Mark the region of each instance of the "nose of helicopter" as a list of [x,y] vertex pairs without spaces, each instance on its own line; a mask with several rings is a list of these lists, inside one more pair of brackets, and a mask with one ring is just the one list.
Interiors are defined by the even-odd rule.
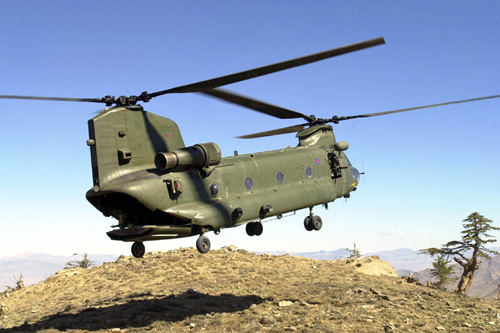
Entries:
[[354,189],[354,191],[359,183],[360,179],[360,172],[354,167],[351,168],[352,182],[351,187],[355,188]]

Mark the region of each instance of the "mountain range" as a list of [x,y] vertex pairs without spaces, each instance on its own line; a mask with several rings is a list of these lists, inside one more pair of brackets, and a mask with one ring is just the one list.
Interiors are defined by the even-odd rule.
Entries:
[[[0,258],[0,292],[9,287],[15,286],[16,282],[22,274],[22,279],[25,285],[31,285],[43,280],[51,276],[65,267],[68,262],[81,259],[81,256],[76,255],[72,256],[63,256],[28,252],[17,256]],[[117,259],[119,255],[89,255],[89,258],[93,261],[95,265],[99,265],[105,262],[113,261]]]

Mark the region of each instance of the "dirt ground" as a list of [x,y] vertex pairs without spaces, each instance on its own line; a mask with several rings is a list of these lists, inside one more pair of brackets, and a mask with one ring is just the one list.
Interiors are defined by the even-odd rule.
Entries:
[[[461,296],[413,284],[393,275],[387,264],[374,258],[360,260],[318,261],[301,257],[261,255],[228,247],[203,255],[191,248],[146,254],[144,258],[120,257],[117,261],[88,269],[70,269],[61,271],[39,284],[18,290],[0,294],[0,332],[139,332],[148,331],[265,332],[452,332],[471,331],[500,332],[500,302]],[[379,265],[379,270],[374,269],[374,264]]]

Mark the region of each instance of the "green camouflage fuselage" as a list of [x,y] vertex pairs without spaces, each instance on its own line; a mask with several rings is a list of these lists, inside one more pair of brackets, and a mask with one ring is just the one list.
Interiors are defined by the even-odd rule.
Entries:
[[349,162],[342,150],[347,149],[347,143],[336,143],[331,125],[319,125],[311,127],[298,133],[299,145],[293,148],[289,147],[279,150],[221,158],[220,148],[215,144],[209,143],[185,147],[178,126],[171,120],[145,111],[139,106],[125,108],[118,107],[107,109],[89,121],[89,130],[93,176],[93,188],[87,192],[87,199],[106,216],[114,216],[119,222],[120,230],[108,233],[113,240],[138,241],[190,236],[212,230],[217,232],[223,228],[232,227],[274,216],[280,217],[286,213],[331,202],[340,197],[348,197],[350,192],[356,189],[360,174]]

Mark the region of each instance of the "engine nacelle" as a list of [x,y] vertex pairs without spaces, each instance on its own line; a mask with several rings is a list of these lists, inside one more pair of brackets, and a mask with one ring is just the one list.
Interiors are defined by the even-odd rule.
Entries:
[[218,145],[214,143],[205,143],[203,144],[197,144],[193,146],[184,148],[170,152],[160,152],[156,154],[154,161],[156,168],[161,171],[176,169],[183,171],[217,165],[221,160],[221,151]]

